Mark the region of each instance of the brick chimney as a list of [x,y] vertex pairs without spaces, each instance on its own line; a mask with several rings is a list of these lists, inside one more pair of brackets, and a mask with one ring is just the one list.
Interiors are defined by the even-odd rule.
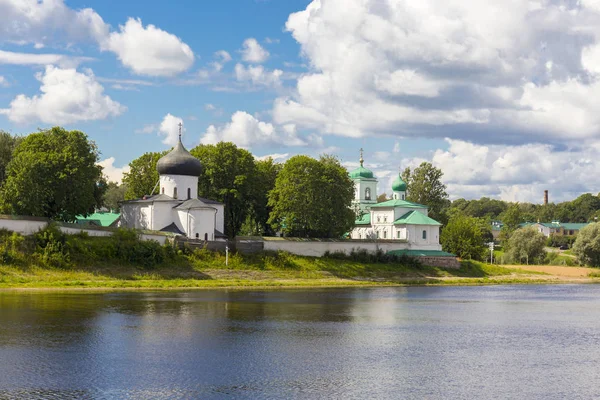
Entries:
[[548,204],[548,190],[544,190],[544,200],[543,204],[546,205]]

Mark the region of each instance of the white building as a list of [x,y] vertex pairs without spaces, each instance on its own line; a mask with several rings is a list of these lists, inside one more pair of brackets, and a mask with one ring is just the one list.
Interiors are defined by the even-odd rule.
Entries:
[[192,156],[183,146],[180,135],[179,141],[173,150],[159,160],[157,164],[157,169],[160,176],[158,186],[159,194],[145,196],[141,199],[125,201],[121,204],[121,210],[120,225],[131,228],[170,232],[186,236],[193,239],[207,240],[211,241],[224,238],[224,204],[214,201],[198,197],[198,181],[202,166],[199,160]]
[[360,167],[350,172],[350,177],[355,183],[355,198],[353,202],[353,207],[357,214],[357,218],[354,229],[350,233],[351,239],[371,239],[395,240],[407,243],[407,249],[441,251],[439,240],[440,228],[441,224],[428,216],[428,206],[406,201],[407,191],[407,186],[399,174],[392,185],[392,199],[381,203],[377,203],[377,181],[372,172],[363,166],[364,161],[361,149]]

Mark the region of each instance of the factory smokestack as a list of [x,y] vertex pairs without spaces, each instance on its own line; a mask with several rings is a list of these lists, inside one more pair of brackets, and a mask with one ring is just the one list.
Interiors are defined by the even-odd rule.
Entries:
[[544,200],[543,204],[546,205],[548,204],[548,190],[544,190]]

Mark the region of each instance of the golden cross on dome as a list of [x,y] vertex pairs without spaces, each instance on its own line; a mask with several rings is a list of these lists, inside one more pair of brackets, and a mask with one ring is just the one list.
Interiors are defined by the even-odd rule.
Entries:
[[362,168],[364,161],[363,156],[363,152],[364,152],[363,148],[360,148],[360,165]]
[[181,141],[182,132],[182,128],[183,124],[180,122],[178,125],[179,129],[179,138]]

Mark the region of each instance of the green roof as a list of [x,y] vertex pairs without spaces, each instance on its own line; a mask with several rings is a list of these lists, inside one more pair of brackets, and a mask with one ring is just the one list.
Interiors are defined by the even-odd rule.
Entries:
[[590,224],[588,223],[562,223],[560,224],[564,229],[569,230],[580,230]]
[[374,177],[373,172],[366,168],[365,168],[361,165],[356,169],[350,172],[349,175],[351,179],[358,179],[362,178],[373,179]]
[[441,226],[441,224],[433,219],[429,217],[418,211],[413,210],[405,214],[393,222],[396,225],[402,225],[406,224],[415,225],[430,225]]
[[456,255],[454,254],[438,250],[392,250],[386,254],[399,255],[405,255],[413,257],[427,257],[425,256],[434,257],[456,257]]
[[364,213],[355,221],[355,225],[370,225],[371,223],[371,214],[369,213]]
[[562,228],[566,230],[580,230],[590,223],[565,223],[554,221],[556,222],[542,223],[523,223],[518,226],[525,227],[539,224],[545,227],[558,229]]
[[416,203],[411,202],[409,201],[396,199],[392,199],[384,202],[372,205],[371,208],[397,207],[410,208],[428,208],[427,206]]
[[398,192],[405,192],[407,188],[407,184],[403,181],[400,175],[399,174],[392,184],[392,190]]
[[97,212],[99,213],[94,213],[86,217],[80,216],[76,217],[78,224],[91,224],[99,226],[107,227],[111,225],[118,219],[120,215],[119,213],[103,212]]

